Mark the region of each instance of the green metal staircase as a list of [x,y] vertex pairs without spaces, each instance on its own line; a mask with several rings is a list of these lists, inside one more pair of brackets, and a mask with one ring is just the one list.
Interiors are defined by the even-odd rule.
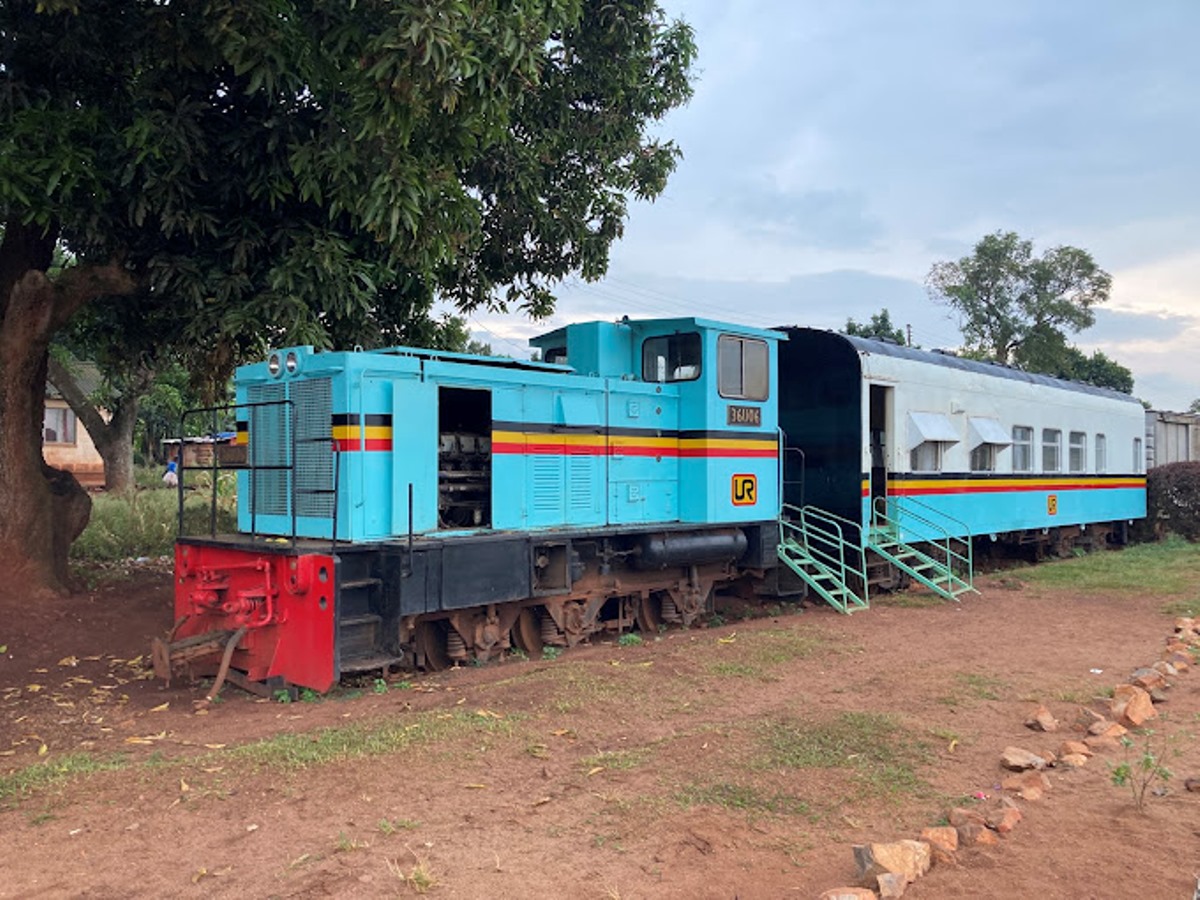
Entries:
[[[947,599],[957,601],[961,594],[976,591],[973,585],[973,554],[971,534],[965,524],[911,498],[880,497],[873,504],[871,525],[868,529],[866,547],[936,593]],[[900,535],[919,535],[919,540],[902,540]]]
[[777,552],[780,560],[815,592],[836,609],[843,613],[868,608],[868,584],[861,538],[861,528],[858,524],[813,506],[797,507],[785,504],[779,521],[780,535]]

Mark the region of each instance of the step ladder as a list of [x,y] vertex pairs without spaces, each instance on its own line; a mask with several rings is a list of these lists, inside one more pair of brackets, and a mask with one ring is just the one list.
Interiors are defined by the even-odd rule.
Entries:
[[868,584],[861,542],[861,527],[856,523],[813,506],[797,507],[785,504],[780,520],[780,537],[777,549],[778,558],[813,591],[840,612],[845,613],[868,608]]
[[872,521],[867,533],[866,548],[946,599],[957,601],[962,593],[977,592],[973,584],[973,560],[972,537],[966,525],[912,498],[879,497],[872,508]]

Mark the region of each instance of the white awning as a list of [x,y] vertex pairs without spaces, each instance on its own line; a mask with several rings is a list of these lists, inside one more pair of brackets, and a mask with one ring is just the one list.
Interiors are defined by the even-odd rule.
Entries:
[[984,417],[969,417],[968,421],[970,433],[970,446],[973,448],[983,443],[1005,446],[1011,445],[1012,441],[1009,434],[997,419]]
[[932,441],[948,443],[958,443],[961,439],[950,419],[945,414],[926,412],[908,412],[908,449],[911,450],[923,442]]

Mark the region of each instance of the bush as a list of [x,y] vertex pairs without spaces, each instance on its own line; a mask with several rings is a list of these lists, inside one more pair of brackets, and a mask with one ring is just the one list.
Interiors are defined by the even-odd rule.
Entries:
[[1158,537],[1167,532],[1175,533],[1192,541],[1200,540],[1200,462],[1176,462],[1151,469],[1147,476],[1147,520]]

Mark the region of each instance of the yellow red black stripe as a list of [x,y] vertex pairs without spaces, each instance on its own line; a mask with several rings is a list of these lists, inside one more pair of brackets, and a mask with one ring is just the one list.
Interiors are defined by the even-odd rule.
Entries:
[[372,414],[360,415],[356,413],[336,413],[331,416],[331,434],[336,449],[343,452],[364,451],[391,451],[393,447],[393,427],[391,414]]
[[[891,476],[887,483],[887,494],[894,496],[911,496],[957,494],[980,494],[1010,492],[1053,492],[1079,490],[1145,489],[1146,480],[1144,475],[1128,474],[1097,475],[1045,474],[1013,474],[975,475],[918,473]],[[870,480],[864,477],[861,482],[862,496],[869,496]]]
[[741,458],[753,457],[774,458],[778,457],[778,443],[775,434],[750,431],[672,431],[623,427],[585,426],[565,426],[511,422],[495,422],[492,437],[492,452],[498,455],[551,455],[642,456],[688,458],[709,458],[718,457]]
[[236,422],[236,433],[234,441],[234,445],[248,445],[249,435],[249,422],[240,420]]

